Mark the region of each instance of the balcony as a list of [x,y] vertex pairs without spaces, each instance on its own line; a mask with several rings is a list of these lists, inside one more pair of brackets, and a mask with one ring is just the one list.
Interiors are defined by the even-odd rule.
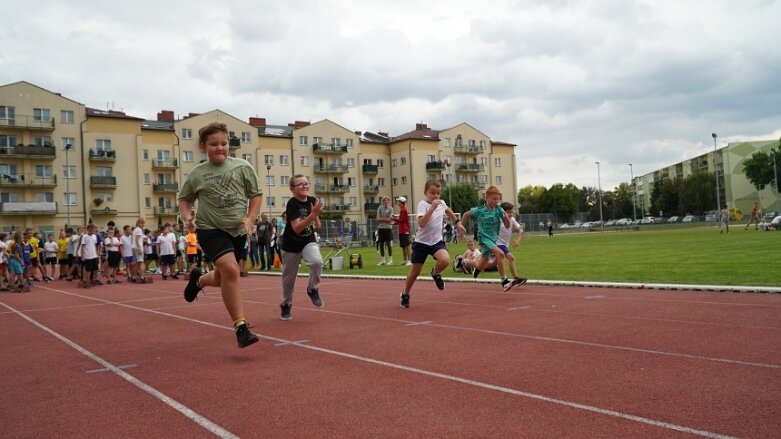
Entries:
[[179,214],[179,208],[178,206],[172,207],[158,206],[154,206],[153,211],[154,215],[167,215],[174,216]]
[[22,144],[12,147],[0,147],[0,158],[38,159],[53,160],[56,158],[56,148],[51,145],[44,145],[40,146],[32,144],[28,145],[20,145]]
[[441,161],[434,161],[430,162],[426,162],[426,170],[428,171],[433,170],[437,170],[442,171],[446,169],[446,165],[445,162]]
[[116,151],[112,150],[98,149],[89,149],[89,160],[92,162],[116,162]]
[[178,159],[174,159],[172,160],[152,160],[152,169],[179,169]]
[[90,188],[116,188],[117,184],[116,183],[116,177],[112,176],[90,176]]
[[351,206],[350,204],[327,204],[329,205],[325,205],[323,211],[325,212],[334,213],[345,212],[350,210]]
[[316,164],[313,168],[314,173],[339,174],[343,174],[349,172],[348,166],[344,165],[322,165],[318,166]]
[[153,192],[166,193],[177,193],[179,189],[178,188],[178,183],[162,183],[158,184],[153,184]]
[[364,185],[363,188],[363,193],[366,194],[370,195],[377,194],[379,191],[379,186],[377,185]]
[[315,143],[313,146],[313,153],[318,154],[342,154],[347,153],[347,149],[348,149],[346,145],[330,145],[319,143]]
[[8,216],[12,215],[19,216],[48,215],[56,215],[58,212],[58,206],[56,202],[4,202],[0,204],[0,216]]
[[2,174],[0,177],[0,187],[31,188],[38,188],[57,187],[57,176],[55,175],[48,177],[40,177],[33,174]]
[[324,185],[316,184],[314,187],[316,192],[321,193],[346,193],[350,189],[348,185]]
[[481,154],[485,152],[485,148],[481,146],[475,145],[470,145],[466,146],[460,145],[456,145],[458,146],[454,146],[453,150],[455,154],[468,155],[477,155]]
[[48,118],[42,119],[27,115],[18,115],[11,119],[0,119],[0,128],[9,129],[17,129],[24,130],[28,129],[35,130],[53,131],[55,128],[55,123],[54,119],[50,117]]
[[118,210],[109,207],[99,208],[95,207],[90,210],[91,215],[94,216],[107,215],[114,216],[118,214]]
[[362,166],[362,170],[363,174],[371,175],[375,175],[378,174],[378,165],[375,165],[365,164],[363,165]]
[[471,182],[466,182],[474,189],[484,189],[486,188],[486,184],[485,182],[473,181],[469,181]]
[[379,208],[381,204],[379,203],[364,203],[364,212],[376,212],[378,208]]
[[485,165],[476,163],[470,163],[468,164],[460,164],[456,165],[456,171],[459,172],[485,172]]

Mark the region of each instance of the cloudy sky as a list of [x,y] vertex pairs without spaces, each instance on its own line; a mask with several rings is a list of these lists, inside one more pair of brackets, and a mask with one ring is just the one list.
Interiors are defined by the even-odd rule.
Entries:
[[647,1],[505,0],[392,0],[156,1],[113,2],[36,0],[4,8],[0,37],[0,85],[24,80],[93,107],[121,109],[134,116],[152,119],[162,108],[182,114],[220,109],[246,121],[249,116],[265,117],[270,125],[328,118],[352,130],[403,134],[420,122],[441,130],[465,121],[494,139],[517,144],[519,186],[573,183],[579,186],[597,186],[597,160],[600,164],[602,188],[609,189],[629,180],[631,162],[636,176],[713,149],[712,131],[718,133],[718,146],[744,139],[779,139],[781,131],[781,2],[768,0],[653,0]]

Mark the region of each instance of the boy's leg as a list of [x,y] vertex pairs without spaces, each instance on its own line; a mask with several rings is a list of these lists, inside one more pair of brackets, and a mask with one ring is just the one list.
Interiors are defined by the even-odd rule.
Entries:
[[410,293],[413,286],[417,278],[422,270],[423,263],[413,263],[405,281],[405,286],[404,291],[408,294]]
[[505,273],[504,260],[504,252],[498,247],[494,247],[492,251],[494,257],[494,261],[497,266],[498,271],[501,279],[506,279]]
[[319,289],[323,264],[322,257],[318,243],[308,243],[300,254],[309,268],[308,291],[317,290]]
[[300,261],[302,257],[302,253],[282,251],[281,262],[283,263],[282,276],[282,283],[281,304],[292,304],[293,294],[295,286],[296,277]]
[[505,260],[507,261],[508,265],[512,278],[514,278],[518,277],[516,265],[515,267],[515,260],[514,256],[511,252],[506,254],[505,255]]

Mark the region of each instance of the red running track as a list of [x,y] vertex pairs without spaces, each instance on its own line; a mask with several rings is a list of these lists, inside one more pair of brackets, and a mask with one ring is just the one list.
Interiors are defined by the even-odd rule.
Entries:
[[239,350],[217,289],[190,305],[180,297],[184,282],[158,280],[155,284],[107,286],[83,290],[61,281],[35,287],[29,294],[0,294],[0,355],[3,373],[0,408],[3,437],[99,437],[108,432],[117,437],[527,437],[778,437],[781,426],[781,295],[609,289],[526,285],[503,294],[497,284],[448,282],[445,292],[438,292],[431,281],[418,281],[412,294],[412,308],[402,310],[397,303],[402,281],[325,278],[320,289],[327,307],[314,309],[305,293],[306,280],[299,278],[291,322],[279,321],[279,277],[252,276],[241,280],[246,312],[262,342]]

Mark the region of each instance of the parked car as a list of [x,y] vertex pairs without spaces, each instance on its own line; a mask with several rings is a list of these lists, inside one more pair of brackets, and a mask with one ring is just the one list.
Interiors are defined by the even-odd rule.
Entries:
[[604,225],[607,226],[611,226],[615,225],[616,221],[617,220],[610,220],[606,221]]
[[585,222],[580,225],[581,228],[587,228],[591,227],[592,223],[590,222]]
[[679,218],[678,216],[672,216],[666,221],[669,223],[673,223],[678,222]]
[[654,217],[650,216],[649,216],[642,218],[640,221],[641,224],[654,224],[655,222],[655,221]]
[[575,226],[566,223],[559,226],[560,229],[565,229],[572,228]]
[[692,215],[688,215],[684,217],[681,222],[684,223],[690,223],[694,221],[695,217]]
[[632,224],[632,220],[628,218],[622,218],[615,221],[615,225],[628,225]]

